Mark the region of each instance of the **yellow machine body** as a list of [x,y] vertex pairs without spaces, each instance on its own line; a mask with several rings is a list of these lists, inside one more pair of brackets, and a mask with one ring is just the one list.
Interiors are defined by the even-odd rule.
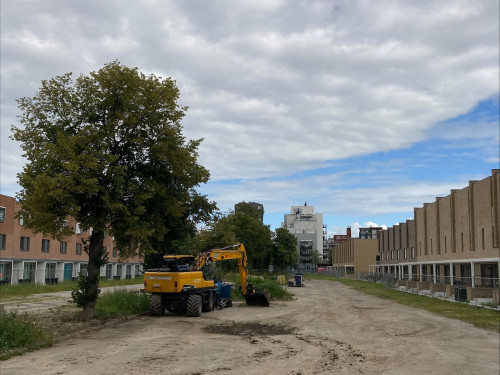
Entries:
[[146,272],[144,278],[145,289],[147,292],[158,293],[178,293],[190,287],[197,288],[201,288],[214,287],[214,280],[204,280],[202,271],[192,271],[190,272]]

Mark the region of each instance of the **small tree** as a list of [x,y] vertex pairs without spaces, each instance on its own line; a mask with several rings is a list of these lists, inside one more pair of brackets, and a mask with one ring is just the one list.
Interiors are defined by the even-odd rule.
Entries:
[[277,228],[275,231],[274,241],[273,258],[273,262],[275,267],[282,267],[283,269],[288,266],[292,266],[296,264],[298,259],[297,250],[297,238],[285,228]]
[[95,313],[95,304],[98,294],[98,278],[101,266],[108,262],[103,243],[106,230],[112,234],[122,257],[151,252],[156,244],[175,240],[174,231],[180,228],[193,229],[196,222],[205,219],[216,206],[197,193],[195,188],[209,179],[209,172],[197,162],[197,149],[201,140],[185,141],[180,122],[187,108],[178,105],[179,90],[172,79],[139,73],[137,68],[129,68],[113,61],[96,72],[78,77],[73,85],[70,73],[43,82],[36,96],[17,100],[21,111],[20,121],[22,128],[12,126],[13,138],[20,142],[28,162],[18,177],[22,189],[18,194],[26,226],[59,239],[73,233],[73,227],[62,225],[68,216],[75,218],[83,230],[94,228],[85,248],[89,256],[88,273],[80,283],[85,286],[79,296],[83,306],[83,319],[90,319]]

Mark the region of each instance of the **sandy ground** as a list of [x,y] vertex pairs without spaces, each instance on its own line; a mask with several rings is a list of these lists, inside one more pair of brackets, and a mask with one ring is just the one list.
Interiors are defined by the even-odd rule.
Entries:
[[233,307],[202,314],[201,318],[189,318],[181,314],[168,314],[163,317],[142,316],[125,322],[116,323],[75,339],[69,339],[52,347],[0,362],[0,375],[37,374],[149,374],[183,374],[190,375],[215,374],[363,374],[500,374],[499,337],[497,333],[476,328],[466,323],[437,316],[427,312],[403,306],[354,291],[342,284],[328,281],[308,281],[304,288],[290,288],[296,297],[295,301],[274,303],[268,308],[237,304]]

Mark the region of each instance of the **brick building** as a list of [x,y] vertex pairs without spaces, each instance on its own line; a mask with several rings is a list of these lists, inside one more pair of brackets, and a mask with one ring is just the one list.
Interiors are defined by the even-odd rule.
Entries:
[[375,261],[378,254],[378,241],[374,239],[351,238],[340,243],[332,249],[332,270],[348,274],[368,273],[370,269],[370,265]]
[[[20,208],[20,203],[15,198],[0,194],[0,282],[12,284],[29,281],[41,284],[66,280],[70,280],[78,276],[79,271],[85,272],[88,262],[88,256],[84,250],[82,239],[89,238],[89,232],[81,232],[78,223],[68,217],[68,225],[75,229],[75,234],[60,241],[40,233],[35,233],[24,227],[22,219],[14,219],[15,214]],[[141,275],[142,267],[141,261],[138,257],[122,260],[118,256],[118,252],[110,235],[104,239],[104,245],[109,254],[109,263],[101,269],[101,277],[120,279],[125,278],[132,278]]]
[[447,197],[439,197],[433,202],[414,209],[414,219],[379,232],[379,259],[370,269],[379,273],[395,275],[402,287],[431,294],[440,293],[448,297],[454,294],[456,285],[465,286],[468,299],[484,297],[499,301],[498,291],[500,262],[499,234],[500,198],[500,170],[494,169],[491,176],[479,181],[470,181],[468,186],[462,189],[451,191]]

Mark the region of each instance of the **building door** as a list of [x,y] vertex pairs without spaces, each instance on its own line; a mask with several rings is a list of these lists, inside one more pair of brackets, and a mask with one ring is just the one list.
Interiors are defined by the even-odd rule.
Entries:
[[451,284],[451,281],[449,280],[450,276],[450,265],[448,264],[449,265],[444,265],[444,273],[445,281],[447,284]]
[[53,279],[55,278],[56,268],[56,263],[47,263],[46,265],[45,274],[45,278],[48,279]]
[[462,285],[472,285],[471,274],[471,265],[469,264],[461,264],[460,267],[460,274],[461,276],[460,281]]
[[64,280],[70,280],[72,279],[72,275],[73,265],[72,263],[65,263],[64,266]]
[[0,283],[10,284],[12,273],[12,263],[0,263]]
[[24,271],[23,280],[29,281],[31,282],[35,282],[35,263],[33,262],[27,262],[25,263],[24,264]]
[[107,264],[106,267],[106,277],[107,279],[111,279],[112,277],[112,264]]
[[129,279],[132,277],[131,272],[131,265],[126,265],[126,278]]
[[481,277],[482,285],[492,287],[497,287],[498,289],[498,264],[497,264],[491,263],[493,264],[482,264],[481,267]]

